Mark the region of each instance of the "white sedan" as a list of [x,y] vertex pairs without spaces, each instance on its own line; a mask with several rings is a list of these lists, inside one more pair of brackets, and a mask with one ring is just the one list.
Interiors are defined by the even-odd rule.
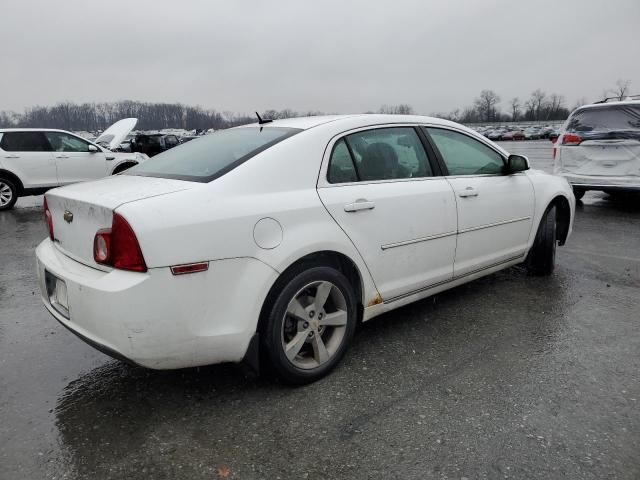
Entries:
[[170,369],[261,358],[284,380],[296,383],[312,382],[329,372],[345,354],[358,322],[521,262],[534,274],[552,274],[557,244],[563,245],[571,232],[576,202],[565,179],[529,169],[527,158],[510,154],[479,134],[456,123],[427,117],[390,115],[353,115],[279,120],[220,131],[169,150],[117,176],[53,190],[45,195],[45,214],[50,235],[37,248],[39,281],[45,306],[60,323],[101,351],[149,368]]

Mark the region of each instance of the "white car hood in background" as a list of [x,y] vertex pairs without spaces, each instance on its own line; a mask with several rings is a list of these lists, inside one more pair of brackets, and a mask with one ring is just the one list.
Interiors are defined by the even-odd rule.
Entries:
[[104,131],[95,141],[95,143],[107,145],[110,150],[116,149],[133,129],[137,123],[138,118],[126,118],[116,122]]

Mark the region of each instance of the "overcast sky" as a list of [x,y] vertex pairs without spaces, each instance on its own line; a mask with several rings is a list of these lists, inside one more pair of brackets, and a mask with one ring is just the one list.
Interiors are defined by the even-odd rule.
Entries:
[[493,89],[501,96],[504,111],[512,97],[527,98],[535,88],[564,95],[570,107],[581,96],[594,101],[618,79],[631,79],[633,92],[640,92],[640,0],[582,1],[451,0],[435,1],[415,0],[321,1],[289,0],[165,1],[117,0],[0,0],[0,43],[2,47],[0,74],[0,110],[22,111],[24,107],[49,104],[65,100],[80,102],[127,100],[177,102],[239,112],[288,107],[300,111],[317,110],[343,113],[375,110],[383,104],[409,103],[418,114],[447,111],[470,104],[482,89]]

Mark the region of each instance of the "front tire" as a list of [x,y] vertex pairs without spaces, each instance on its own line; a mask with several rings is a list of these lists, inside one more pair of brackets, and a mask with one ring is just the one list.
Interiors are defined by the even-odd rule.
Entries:
[[18,191],[16,186],[13,182],[8,179],[0,178],[0,211],[9,210],[13,208],[18,198]]
[[528,270],[532,275],[543,276],[547,276],[553,273],[555,266],[557,240],[556,229],[556,207],[552,206],[546,212],[539,226],[534,243],[527,257],[527,266]]
[[328,374],[339,362],[344,355],[353,337],[357,321],[357,303],[353,289],[348,280],[342,273],[332,267],[318,266],[307,268],[302,267],[290,272],[279,282],[279,289],[270,305],[265,326],[261,336],[266,358],[274,373],[284,381],[291,384],[305,384],[313,382]]

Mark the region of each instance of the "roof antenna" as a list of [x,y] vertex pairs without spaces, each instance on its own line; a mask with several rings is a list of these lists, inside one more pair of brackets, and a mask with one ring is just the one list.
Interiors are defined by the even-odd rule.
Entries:
[[268,123],[273,122],[273,119],[264,119],[260,116],[258,112],[256,111],[255,113],[258,119],[258,122],[260,125]]

